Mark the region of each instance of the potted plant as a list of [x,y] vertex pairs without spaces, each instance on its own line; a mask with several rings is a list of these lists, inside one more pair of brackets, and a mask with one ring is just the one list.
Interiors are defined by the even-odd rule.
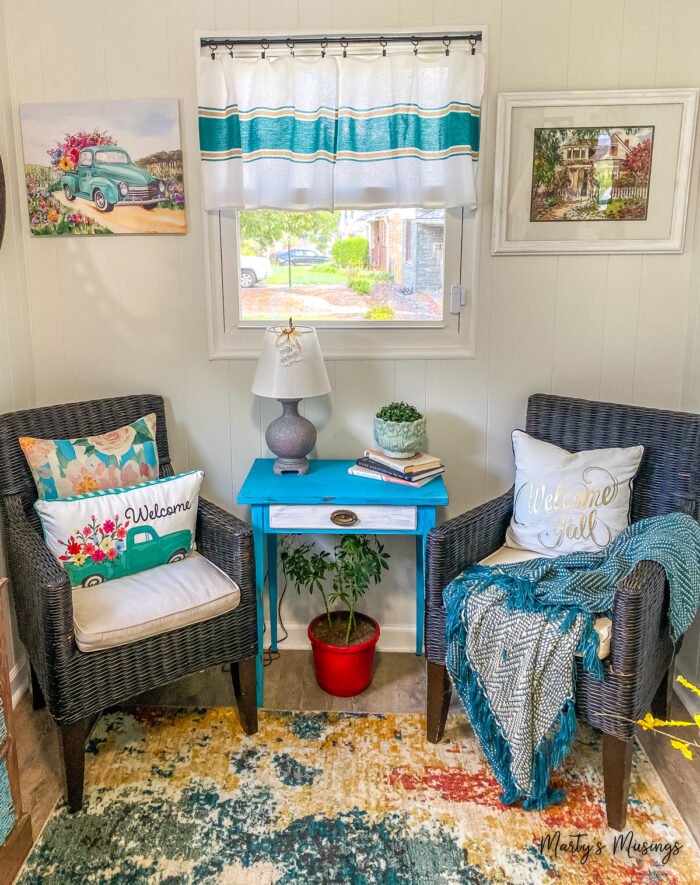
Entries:
[[414,407],[404,402],[393,402],[379,409],[374,419],[374,438],[385,454],[395,458],[409,458],[414,456],[421,448],[424,442],[426,429],[426,421],[422,414]]
[[[330,694],[341,697],[353,696],[364,691],[372,679],[376,645],[381,630],[374,619],[356,610],[357,603],[366,593],[371,583],[379,584],[389,556],[377,539],[361,535],[345,535],[334,549],[332,558],[328,551],[318,550],[314,542],[295,543],[284,539],[280,559],[285,580],[293,583],[298,593],[305,589],[310,593],[318,590],[323,600],[325,613],[316,616],[308,626],[308,635],[312,645],[315,675],[319,685]],[[331,611],[331,605],[342,602],[344,609]],[[332,581],[329,589],[324,582],[328,577]]]

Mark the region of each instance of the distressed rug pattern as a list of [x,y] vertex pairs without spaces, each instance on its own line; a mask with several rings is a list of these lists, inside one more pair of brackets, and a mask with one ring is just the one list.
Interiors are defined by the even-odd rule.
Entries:
[[[261,713],[259,734],[249,737],[242,733],[235,710],[139,708],[105,714],[92,731],[87,750],[85,810],[73,816],[59,802],[20,875],[18,885],[86,883],[207,883],[274,885],[291,883],[421,885],[552,885],[597,885],[692,884],[700,868],[700,853],[642,750],[635,752],[627,842],[617,847],[605,822],[599,737],[581,726],[572,753],[552,783],[566,790],[567,802],[536,812],[500,805],[499,787],[464,716],[450,717],[444,742],[432,746],[425,739],[422,715],[370,715],[331,713]],[[585,833],[576,852],[568,836]],[[644,852],[642,841],[656,843]]]

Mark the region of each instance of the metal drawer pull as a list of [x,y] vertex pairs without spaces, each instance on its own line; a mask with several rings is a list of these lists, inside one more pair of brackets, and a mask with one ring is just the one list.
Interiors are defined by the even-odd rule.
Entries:
[[350,510],[341,509],[332,512],[329,519],[335,524],[342,527],[348,527],[356,525],[359,521],[357,514]]

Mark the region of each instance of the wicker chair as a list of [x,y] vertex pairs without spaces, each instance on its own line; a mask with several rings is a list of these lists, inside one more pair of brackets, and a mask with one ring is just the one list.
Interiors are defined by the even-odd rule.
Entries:
[[[655,715],[665,717],[671,698],[674,648],[670,639],[668,618],[669,590],[661,565],[644,560],[617,587],[612,618],[613,622],[610,654],[603,663],[606,678],[600,683],[578,665],[576,707],[578,717],[603,732],[603,763],[607,817],[610,826],[621,830],[625,824],[635,726],[608,714],[636,719],[651,708]],[[526,432],[572,451],[643,444],[646,450],[632,492],[631,521],[680,510],[698,516],[700,447],[700,415],[535,394],[528,401]],[[513,489],[500,497],[431,529],[427,540],[425,633],[428,683],[427,736],[432,743],[442,739],[452,687],[446,672],[445,613],[441,590],[468,565],[477,562],[501,547],[512,514]]]
[[130,423],[149,412],[156,412],[160,476],[172,476],[163,399],[155,395],[138,395],[33,409],[0,416],[0,505],[6,554],[19,631],[30,660],[34,709],[47,705],[58,726],[69,810],[76,811],[82,808],[84,773],[84,751],[90,717],[143,691],[217,664],[230,663],[233,685],[244,730],[249,734],[257,732],[256,675],[257,634],[252,531],[247,524],[200,497],[196,530],[197,550],[229,575],[240,586],[240,603],[235,609],[215,618],[114,648],[84,653],[77,648],[74,636],[71,587],[67,575],[43,542],[39,520],[32,506],[37,496],[35,486],[18,441],[18,437],[71,438],[99,433]]

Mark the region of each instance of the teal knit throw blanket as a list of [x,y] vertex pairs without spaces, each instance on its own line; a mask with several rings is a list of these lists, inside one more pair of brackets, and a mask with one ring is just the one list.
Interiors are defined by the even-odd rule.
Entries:
[[670,586],[670,617],[673,640],[685,633],[700,605],[700,525],[691,517],[678,512],[633,523],[601,552],[573,554],[493,567],[472,565],[443,591],[446,610],[447,664],[450,677],[463,702],[483,750],[503,790],[501,801],[507,805],[523,799],[523,807],[540,809],[564,799],[564,792],[549,787],[549,773],[564,761],[575,735],[575,654],[580,652],[584,668],[602,680],[603,668],[597,656],[598,638],[593,628],[594,617],[611,612],[616,585],[642,560],[654,560],[664,567]]

